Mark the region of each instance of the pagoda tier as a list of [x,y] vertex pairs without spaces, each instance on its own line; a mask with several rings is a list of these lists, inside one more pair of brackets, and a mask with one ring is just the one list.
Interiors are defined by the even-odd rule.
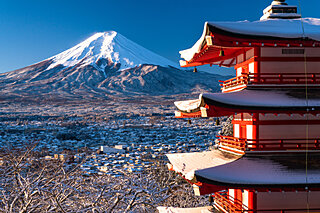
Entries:
[[320,156],[318,153],[308,155],[308,175],[306,175],[306,158],[305,154],[300,154],[281,156],[274,155],[260,156],[244,156],[237,160],[223,165],[218,166],[195,171],[195,176],[197,180],[201,182],[219,186],[224,186],[230,188],[259,189],[291,189],[289,188],[301,189],[320,189],[320,163],[318,160]]
[[[306,190],[304,189],[315,190],[320,189],[320,170],[319,153],[310,153],[307,157],[303,154],[275,155],[248,155],[238,156],[229,154],[219,150],[214,150],[210,151],[193,153],[187,153],[167,154],[170,164],[168,165],[169,169],[178,172],[187,180],[196,185],[203,183],[214,186],[218,190],[232,188],[265,191],[271,190],[275,191],[280,190],[288,191],[293,190]],[[308,161],[308,175],[306,175],[306,157]],[[218,191],[206,191],[206,193],[213,193]]]
[[291,90],[286,89],[284,90],[250,90],[248,89],[237,92],[229,93],[213,93],[201,94],[197,100],[181,101],[176,101],[175,104],[178,109],[176,113],[176,118],[189,117],[216,117],[227,116],[239,113],[260,113],[264,114],[268,113],[277,114],[304,114],[309,113],[315,115],[320,114],[320,93],[316,90],[309,89],[306,97],[306,90],[301,90],[297,89]]
[[223,93],[201,94],[198,100],[182,101],[175,102],[179,111],[176,112],[176,117],[180,118],[201,117],[216,117],[233,115],[233,136],[228,136],[222,135],[218,136],[217,145],[219,149],[233,154],[240,155],[247,153],[256,154],[298,152],[303,152],[307,149],[312,152],[320,152],[320,97],[317,90],[308,90],[308,100],[306,101],[304,90],[294,90],[244,90],[232,93]]
[[[319,159],[320,155],[315,153],[308,156],[308,175],[306,175],[306,166],[305,161],[306,157],[304,154],[296,155],[277,156],[273,155],[247,156],[234,156],[218,150],[196,153],[188,153],[168,154],[167,156],[170,162],[169,166],[170,170],[174,170],[187,180],[193,187],[196,195],[212,194],[215,198],[215,207],[223,211],[230,212],[263,212],[267,211],[278,212],[284,211],[305,212],[315,210],[320,211],[320,205],[319,199],[320,193],[320,164],[317,159]],[[308,197],[309,209],[306,208],[306,199],[308,193]]]
[[[197,66],[207,64],[215,64],[230,67],[236,64],[237,57],[242,53],[255,48],[267,48],[265,47],[295,49],[301,47],[320,47],[320,19],[308,18],[303,19],[283,20],[280,19],[250,22],[249,21],[235,22],[206,22],[205,24],[203,33],[201,37],[192,48],[180,51],[181,56],[184,60],[180,61],[181,67],[186,67]],[[304,26],[304,31],[301,26],[302,22]],[[221,54],[221,50],[223,50],[224,54]]]
[[182,67],[198,66],[208,64],[229,67],[234,67],[236,70],[236,77],[222,82],[222,92],[229,92],[238,91],[247,87],[260,88],[298,88],[304,87],[307,83],[309,87],[320,88],[320,71],[318,68],[320,64],[320,19],[276,19],[252,22],[206,22],[202,36],[192,48],[186,50],[180,51],[181,57],[185,60],[179,61]]

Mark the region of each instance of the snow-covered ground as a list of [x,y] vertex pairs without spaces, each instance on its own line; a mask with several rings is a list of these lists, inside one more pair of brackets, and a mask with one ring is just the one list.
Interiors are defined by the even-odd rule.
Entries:
[[[3,104],[0,110],[0,148],[13,147],[20,148],[29,143],[37,143],[38,150],[44,152],[48,159],[56,154],[70,153],[80,162],[86,155],[86,161],[81,168],[88,173],[99,173],[116,174],[118,170],[124,170],[130,172],[140,171],[151,166],[153,160],[165,159],[165,153],[179,153],[208,150],[213,145],[216,133],[219,128],[214,126],[215,121],[211,119],[202,120],[196,119],[192,120],[192,124],[188,124],[186,120],[173,118],[173,106],[164,104],[156,105],[133,104],[127,103],[118,108],[116,104],[104,105],[103,106],[92,103],[91,105],[86,104],[80,105],[46,105],[40,106],[12,104],[7,105]],[[114,147],[121,144],[126,153],[108,153],[98,154],[97,150],[102,146]],[[81,156],[82,150],[87,150],[85,155]],[[128,112],[127,108],[132,108]]]

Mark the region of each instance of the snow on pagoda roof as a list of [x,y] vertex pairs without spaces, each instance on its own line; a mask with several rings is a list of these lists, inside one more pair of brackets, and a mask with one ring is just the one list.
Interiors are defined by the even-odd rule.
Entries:
[[189,208],[185,208],[167,207],[157,207],[157,209],[159,212],[160,213],[211,213],[213,209],[213,207],[212,206],[209,206],[205,207]]
[[213,166],[217,166],[232,162],[233,161],[239,158],[239,156],[232,155],[218,150],[213,150],[211,151],[191,153],[182,153],[168,154],[166,155],[168,158],[173,168],[172,169],[177,172],[182,174],[186,179],[191,180],[194,178],[194,171],[196,170],[213,167]]
[[178,101],[174,102],[175,106],[181,111],[190,113],[195,111],[199,111],[201,106],[202,101],[201,94],[199,98],[199,99],[183,101]]
[[320,171],[319,154],[315,154],[309,153],[308,170],[308,174],[306,177],[305,161],[306,157],[305,154],[280,156],[264,156],[254,157],[245,156],[233,162],[219,166],[195,171],[195,174],[198,181],[210,184],[217,185],[235,187],[259,187],[282,188],[295,186],[296,187],[304,187],[308,186],[315,187],[320,187]]
[[[267,39],[309,39],[317,41],[320,41],[320,19],[314,18],[303,18],[299,19],[271,19],[249,22],[251,21],[227,22],[205,22],[204,29],[202,35],[198,41],[189,49],[184,50],[180,51],[181,57],[186,61],[190,61],[194,55],[200,52],[203,46],[206,42],[206,37],[211,35],[213,29],[226,32],[225,33],[237,34],[235,35],[240,36],[263,36]],[[186,62],[182,61],[180,62],[182,65]],[[304,28],[302,28],[302,22]]]
[[279,110],[283,109],[298,110],[304,110],[309,107],[312,110],[319,110],[320,104],[320,95],[318,90],[308,90],[308,102],[306,101],[306,97],[305,90],[294,89],[290,90],[264,90],[260,89],[252,90],[246,89],[238,92],[224,93],[214,93],[202,94],[202,99],[203,97],[205,103],[216,106],[221,106],[234,108],[251,109],[264,109]]
[[266,90],[258,89],[245,89],[237,92],[225,93],[212,93],[200,94],[198,102],[194,99],[191,103],[199,103],[197,104],[187,104],[192,101],[180,102],[174,102],[179,111],[188,113],[189,112],[195,112],[196,110],[200,110],[199,107],[207,105],[212,106],[214,111],[216,106],[218,107],[235,112],[249,112],[258,111],[269,112],[288,111],[293,113],[295,111],[304,111],[308,110],[312,113],[320,110],[320,94],[318,90],[308,89],[308,101],[306,101],[306,95],[304,89],[291,89],[282,90],[264,89]]

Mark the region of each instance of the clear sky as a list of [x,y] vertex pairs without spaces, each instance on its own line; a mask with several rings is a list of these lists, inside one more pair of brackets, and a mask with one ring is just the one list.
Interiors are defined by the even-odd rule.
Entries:
[[[179,50],[191,47],[201,35],[205,21],[232,21],[247,20],[252,21],[257,20],[261,17],[263,9],[270,4],[272,0],[169,0],[52,0],[0,0],[0,72],[5,72],[30,65],[55,55],[79,43],[96,32],[114,30],[137,43],[175,62],[179,61]],[[302,12],[303,17],[319,17],[320,0],[301,0]],[[298,5],[298,0],[287,0],[288,4]]]

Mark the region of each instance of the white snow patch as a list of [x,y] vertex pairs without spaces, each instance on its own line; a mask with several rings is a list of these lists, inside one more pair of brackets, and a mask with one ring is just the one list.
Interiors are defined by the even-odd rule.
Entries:
[[184,153],[168,154],[166,155],[168,158],[172,166],[174,171],[178,172],[184,175],[186,179],[192,180],[194,177],[194,172],[197,170],[213,167],[226,164],[234,161],[240,158],[240,156],[234,156],[227,158],[222,152],[218,150],[214,150],[212,151],[199,152],[191,153]]
[[203,97],[217,101],[221,103],[243,106],[271,107],[318,107],[320,106],[320,102],[319,99],[309,99],[307,105],[305,98],[298,98],[288,95],[286,91],[266,90],[241,90],[243,91],[228,93],[214,93],[202,94],[202,98]]
[[200,95],[199,99],[183,101],[178,101],[174,102],[175,106],[181,111],[190,112],[193,110],[194,110],[198,109],[201,105],[202,95]]

